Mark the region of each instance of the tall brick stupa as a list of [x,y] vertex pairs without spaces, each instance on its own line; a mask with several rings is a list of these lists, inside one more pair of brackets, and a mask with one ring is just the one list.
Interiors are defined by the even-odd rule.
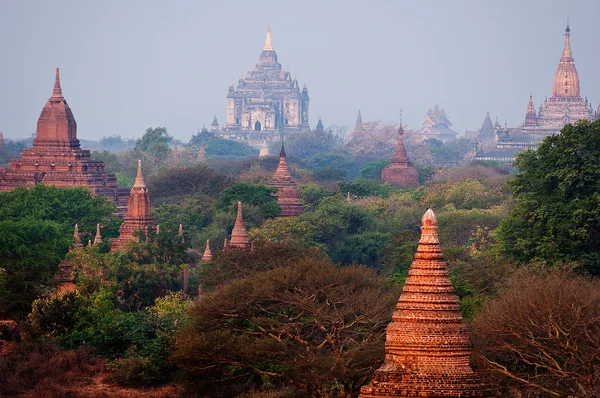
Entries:
[[384,363],[375,373],[370,384],[361,388],[360,398],[400,397],[489,397],[484,385],[480,381],[470,365],[470,335],[460,313],[458,298],[453,289],[438,239],[435,213],[430,208],[424,215],[422,221],[422,234],[409,274],[387,330]]
[[279,164],[275,172],[269,185],[277,189],[278,203],[281,209],[281,217],[291,217],[300,215],[305,211],[302,203],[300,200],[296,183],[293,180],[287,165],[285,148],[282,142],[282,147],[280,153],[280,159]]
[[245,229],[242,213],[242,204],[239,200],[238,204],[237,215],[234,227],[232,231],[231,239],[228,246],[246,249],[250,248],[250,245],[246,228]]
[[54,87],[52,95],[46,103],[38,120],[36,137],[33,142],[33,147],[24,149],[20,159],[13,159],[7,169],[0,169],[0,191],[9,191],[19,186],[32,187],[41,182],[45,184],[61,187],[74,187],[81,186],[90,188],[95,194],[102,195],[117,204],[121,212],[125,210],[126,193],[118,189],[115,175],[105,173],[103,161],[91,159],[90,151],[81,149],[77,134],[77,125],[73,114],[62,93],[59,72],[57,67]]
[[418,187],[418,173],[416,169],[410,166],[403,140],[404,131],[401,123],[398,132],[398,142],[393,156],[389,165],[382,170],[381,179],[389,184],[404,188]]
[[127,208],[127,214],[124,218],[124,222],[119,229],[119,238],[112,239],[112,247],[111,251],[114,252],[124,247],[129,240],[138,240],[134,233],[140,230],[147,235],[149,229],[153,228],[153,218],[151,212],[151,205],[147,187],[144,180],[142,172],[141,160],[138,160],[138,167],[136,179],[133,187],[130,192]]

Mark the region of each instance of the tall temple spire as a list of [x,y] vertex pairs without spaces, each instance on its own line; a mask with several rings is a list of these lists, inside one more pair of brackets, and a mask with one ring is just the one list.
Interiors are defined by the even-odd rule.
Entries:
[[138,160],[138,166],[136,178],[134,185],[134,188],[146,188],[145,181],[143,177],[141,160],[142,159]]
[[565,42],[563,51],[561,55],[560,61],[555,74],[553,85],[553,97],[580,97],[580,86],[578,73],[575,66],[570,44],[570,28],[568,24],[565,30]]
[[232,231],[231,238],[229,245],[233,247],[243,248],[245,249],[250,247],[249,243],[247,230],[245,229],[242,212],[242,202],[238,201],[237,215],[234,227]]
[[55,78],[55,82],[52,97],[51,95],[51,100],[64,100],[60,83],[60,78],[59,69],[57,66],[56,71]]
[[431,397],[485,397],[487,392],[470,365],[470,341],[468,327],[463,324],[458,300],[451,283],[437,233],[437,220],[433,211],[428,208],[422,219],[421,236],[417,250],[401,295],[386,332],[385,355],[384,364],[376,371],[370,385],[362,387],[359,398],[424,396]]
[[363,126],[362,115],[361,117],[361,112],[359,109],[358,112],[355,126],[355,130],[362,130]]
[[389,165],[382,170],[381,175],[382,180],[389,183],[403,188],[416,187],[418,186],[418,172],[412,167],[410,165],[404,144],[404,131],[401,121],[398,131],[398,141],[392,158]]
[[148,190],[143,177],[141,160],[138,160],[138,167],[135,182],[130,192],[127,205],[127,213],[119,229],[119,237],[112,240],[112,245],[111,252],[115,252],[125,245],[130,240],[139,241],[139,237],[135,234],[141,230],[143,234],[147,235],[149,229],[153,227],[153,219],[151,209],[151,204]]
[[74,234],[75,246],[76,248],[81,247],[82,247],[82,243],[81,238],[79,233],[78,224],[75,224],[74,230]]
[[565,30],[565,43],[562,55],[561,57],[561,61],[573,61],[572,53],[570,45],[570,28],[568,23],[567,21],[567,26]]
[[273,51],[271,33],[271,29],[269,24],[268,26],[266,36],[264,51]]
[[207,240],[206,243],[205,250],[201,259],[201,262],[207,262],[213,259],[212,252],[210,246],[210,240]]
[[303,213],[304,209],[299,197],[297,186],[292,177],[287,165],[285,149],[283,139],[280,154],[280,160],[277,168],[269,184],[272,187],[277,188],[278,204],[281,209],[281,217],[286,217],[297,216]]
[[96,234],[93,243],[94,245],[98,244],[102,242],[101,231],[100,233],[101,228],[99,222],[97,225]]

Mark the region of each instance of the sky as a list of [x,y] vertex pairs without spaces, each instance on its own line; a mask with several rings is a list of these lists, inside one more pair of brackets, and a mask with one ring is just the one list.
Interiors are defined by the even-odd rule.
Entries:
[[551,96],[553,76],[564,45],[564,32],[567,16],[570,20],[572,49],[581,83],[581,92],[596,107],[600,100],[600,22],[600,0],[567,0],[362,1],[310,0],[296,1],[106,0],[0,0],[0,129],[6,138],[24,138],[34,134],[39,113],[52,92],[55,68],[60,67],[63,93],[77,120],[79,138],[94,140],[117,134],[128,138],[140,137],[147,127],[166,126],[170,134],[185,142],[204,125],[209,126],[214,113],[223,126],[229,81],[236,83],[240,73],[254,67],[263,48],[267,25],[271,26],[274,47],[280,63],[308,87],[310,98],[310,122],[313,127],[321,116],[325,125],[354,125],[359,108],[365,121],[398,122],[401,108],[405,125],[417,128],[429,108],[436,104],[445,109],[457,133],[480,127],[486,112],[513,127],[523,122],[530,93],[537,108],[546,96]]

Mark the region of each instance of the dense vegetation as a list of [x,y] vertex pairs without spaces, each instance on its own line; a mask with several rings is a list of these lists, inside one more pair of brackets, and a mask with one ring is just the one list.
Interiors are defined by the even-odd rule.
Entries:
[[[307,212],[296,218],[280,218],[274,190],[266,185],[279,159],[240,158],[255,152],[242,150],[232,159],[218,159],[219,140],[203,130],[174,156],[170,137],[164,128],[151,129],[125,153],[101,155],[123,183],[132,183],[134,159],[141,157],[159,231],[130,244],[122,253],[109,254],[110,242],[71,250],[74,223],[78,223],[84,240],[92,239],[96,223],[103,224],[103,238],[116,237],[118,225],[112,205],[82,189],[59,189],[42,186],[0,194],[0,308],[3,318],[19,321],[25,341],[6,356],[10,360],[0,367],[0,395],[22,393],[17,381],[42,357],[55,364],[61,355],[69,359],[56,367],[67,372],[104,366],[110,383],[137,388],[175,383],[178,394],[205,396],[355,396],[382,361],[385,329],[412,260],[420,234],[420,218],[428,206],[435,208],[442,246],[464,319],[472,325],[475,366],[500,395],[594,396],[599,387],[598,331],[598,238],[600,121],[565,127],[561,135],[547,138],[537,151],[526,151],[517,159],[518,173],[500,165],[466,164],[462,159],[468,148],[463,139],[446,145],[438,141],[410,142],[406,145],[424,183],[417,189],[399,189],[381,182],[378,176],[393,148],[396,125],[369,124],[370,137],[351,137],[346,143],[333,131],[301,133],[286,140],[290,167]],[[251,251],[221,249],[235,222],[236,202],[242,200],[244,220],[254,244]],[[60,262],[74,271],[74,290],[59,293],[51,281]],[[207,238],[212,243],[213,261],[199,262]],[[30,387],[42,395],[51,389],[38,377]],[[206,147],[206,163],[198,163],[194,150]],[[176,233],[180,222],[184,227],[184,239]]]

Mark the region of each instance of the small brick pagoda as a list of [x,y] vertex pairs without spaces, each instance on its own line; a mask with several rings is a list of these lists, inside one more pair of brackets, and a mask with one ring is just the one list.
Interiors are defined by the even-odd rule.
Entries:
[[226,247],[234,247],[246,249],[250,248],[250,244],[248,238],[248,234],[245,228],[242,213],[242,204],[240,200],[238,203],[237,215],[235,224],[231,235],[231,239],[229,243]]
[[38,120],[37,127],[37,135],[33,142],[33,147],[24,149],[22,153],[21,159],[12,159],[7,169],[0,169],[0,191],[9,191],[19,186],[32,187],[41,182],[60,187],[72,187],[81,186],[90,188],[94,194],[102,195],[118,205],[120,212],[124,212],[126,194],[117,187],[115,175],[104,172],[104,162],[91,159],[90,151],[81,149],[77,134],[77,125],[73,114],[62,93],[59,71],[57,67],[53,93],[45,105]]
[[286,155],[283,143],[280,154],[280,161],[269,185],[277,189],[278,203],[281,209],[281,213],[280,217],[291,217],[301,215],[304,211],[303,205],[300,200],[296,183],[293,180],[288,168],[286,160]]
[[460,315],[458,299],[451,284],[448,271],[439,244],[435,215],[430,208],[423,216],[421,229],[422,233],[417,251],[391,322],[388,326],[385,347],[385,359],[383,365],[376,371],[370,384],[361,388],[360,398],[393,397],[487,397],[486,389],[470,366],[470,334]]
[[138,167],[136,179],[133,187],[130,192],[127,208],[127,214],[124,218],[124,222],[119,229],[119,238],[112,239],[112,247],[111,251],[114,252],[124,247],[129,240],[139,240],[133,233],[140,230],[147,234],[149,229],[153,228],[153,218],[151,212],[151,204],[147,188],[142,173],[141,160],[138,160]]
[[389,165],[382,170],[381,177],[382,180],[396,186],[404,188],[418,187],[418,173],[416,169],[410,166],[404,145],[403,135],[405,134],[401,124],[398,132],[399,136],[397,145],[393,156]]

